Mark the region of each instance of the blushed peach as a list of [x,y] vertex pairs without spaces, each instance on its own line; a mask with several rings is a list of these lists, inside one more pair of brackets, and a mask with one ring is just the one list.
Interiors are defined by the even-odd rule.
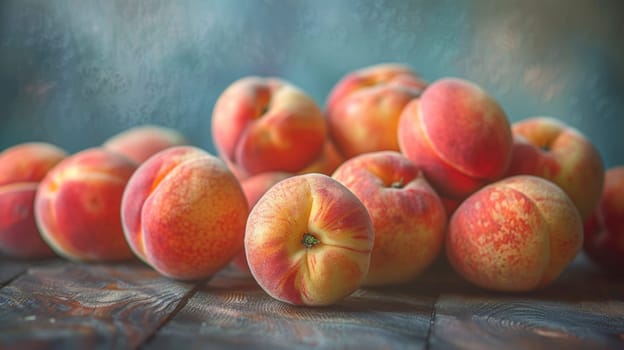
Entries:
[[584,230],[585,239],[584,242],[584,250],[590,259],[606,271],[617,274],[624,275],[624,271],[622,268],[624,265],[624,166],[620,165],[606,170],[604,185],[599,204],[590,217],[585,221]]
[[397,136],[397,131],[400,114],[407,103],[420,95],[426,84],[415,72],[406,65],[395,63],[384,63],[366,67],[346,74],[331,90],[327,103],[327,116],[329,133],[341,154],[347,159],[363,153],[388,150],[399,151]]
[[483,288],[504,291],[528,291],[543,287],[553,282],[580,251],[583,243],[583,228],[580,216],[573,203],[562,189],[554,183],[539,177],[526,175],[519,175],[501,180],[486,186],[470,196],[457,208],[450,220],[446,244],[446,249],[448,260],[458,273],[469,281]]
[[65,151],[52,144],[40,142],[30,142],[16,145],[9,148],[0,153],[0,252],[11,257],[30,259],[51,257],[55,255],[53,251],[42,238],[36,225],[34,213],[34,200],[38,185],[41,180],[51,168],[67,156]]
[[316,306],[333,304],[346,297],[360,287],[367,273],[374,239],[374,233],[371,220],[365,207],[355,195],[337,181],[326,175],[312,173],[290,177],[271,187],[250,211],[245,232],[245,250],[250,269],[254,278],[267,294],[278,300],[292,304]]
[[363,285],[385,285],[405,283],[414,279],[424,271],[438,256],[443,245],[447,221],[447,215],[443,204],[438,195],[428,183],[421,171],[410,161],[400,153],[392,151],[380,151],[362,154],[347,160],[338,168],[332,176],[352,191],[362,201],[369,213],[375,230],[375,240],[369,270]]
[[112,261],[130,259],[133,255],[124,238],[120,217],[120,204],[125,185],[137,166],[135,162],[123,156],[99,146],[81,151],[66,158],[49,171],[40,184],[35,199],[35,218],[43,238],[59,255],[72,260],[83,261]]
[[129,181],[123,195],[121,215],[125,236],[134,253],[141,259],[163,275],[180,280],[195,280],[209,277],[226,265],[242,247],[246,220],[248,213],[248,204],[239,182],[223,161],[201,149],[190,146],[176,146],[161,151],[140,165]]
[[420,98],[413,100],[404,108],[399,121],[398,138],[401,152],[421,169],[430,183],[442,197],[461,200],[485,185],[502,178],[508,168],[511,156],[512,136],[507,116],[496,100],[480,87],[470,81],[454,78],[444,78],[431,83],[424,91]]
[[586,220],[597,206],[601,196],[605,172],[601,157],[597,150],[589,140],[579,131],[560,120],[549,117],[533,117],[516,122],[512,126],[514,141],[511,162],[506,176],[520,175],[522,174],[539,176],[554,182],[562,188],[572,200],[581,214],[582,219]]
[[212,116],[212,133],[214,143],[219,154],[241,178],[264,172],[277,171],[296,173],[317,159],[322,152],[327,138],[326,121],[321,110],[311,97],[295,86],[281,79],[271,77],[267,78],[250,76],[236,81],[226,88],[217,99]]

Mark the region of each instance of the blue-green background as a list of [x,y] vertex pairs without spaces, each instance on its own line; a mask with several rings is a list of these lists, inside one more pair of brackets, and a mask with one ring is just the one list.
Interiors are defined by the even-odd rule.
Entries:
[[265,1],[47,1],[18,0],[0,2],[0,150],[17,143],[34,140],[52,142],[72,152],[98,144],[115,133],[134,125],[152,123],[177,128],[194,144],[214,152],[210,127],[211,112],[216,98],[232,81],[247,75],[271,75],[283,77],[308,92],[322,106],[331,87],[348,71],[383,62],[407,63],[429,81],[449,75],[469,79],[484,87],[500,102],[512,122],[534,115],[552,115],[581,130],[597,146],[607,167],[624,164],[624,2],[600,0],[556,1],[305,1],[301,0]]

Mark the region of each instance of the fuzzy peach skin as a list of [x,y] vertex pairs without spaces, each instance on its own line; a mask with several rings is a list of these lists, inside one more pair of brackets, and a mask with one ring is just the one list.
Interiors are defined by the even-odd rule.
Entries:
[[271,296],[277,300],[296,305],[322,306],[336,303],[360,287],[368,271],[374,236],[372,222],[365,207],[353,193],[337,181],[326,175],[312,173],[290,177],[281,181],[272,187],[263,195],[250,212],[245,233],[245,250],[251,273],[260,286]]
[[216,101],[212,117],[212,131],[213,141],[220,157],[234,167],[239,168],[234,172],[240,172],[239,178],[269,171],[297,172],[310,164],[321,154],[327,137],[326,120],[321,110],[311,97],[293,85],[279,78],[250,76],[235,81],[223,91]]
[[551,117],[534,117],[516,122],[512,126],[514,141],[511,164],[505,176],[510,176],[523,174],[540,176],[556,183],[567,193],[575,204],[584,220],[589,217],[598,204],[603,187],[605,170],[600,154],[590,141],[578,130],[569,126],[562,121]]
[[426,88],[420,98],[413,100],[405,107],[399,120],[398,137],[401,152],[409,159],[422,169],[427,179],[441,196],[450,199],[462,199],[485,185],[501,178],[508,168],[511,156],[512,136],[507,116],[497,102],[485,91],[474,83],[456,78],[443,78],[432,83]]
[[351,158],[341,165],[332,176],[352,191],[362,201],[369,213],[375,230],[375,240],[368,274],[363,285],[385,285],[405,283],[414,279],[428,267],[438,256],[443,245],[447,220],[445,208],[438,195],[428,183],[421,171],[410,161],[400,153],[393,151],[378,151],[364,154]]
[[466,199],[457,209],[450,220],[446,244],[446,252],[449,261],[459,275],[478,286],[491,290],[522,292],[543,287],[553,282],[580,251],[583,243],[583,227],[581,218],[573,203],[561,188],[555,184],[542,178],[528,175],[520,175],[501,180],[483,188]]
[[134,253],[146,263],[165,276],[181,280],[195,280],[209,277],[226,265],[242,247],[243,238],[248,211],[248,204],[239,182],[227,167],[223,161],[201,149],[190,146],[176,146],[161,151],[140,165],[129,181],[123,195],[121,215],[125,236]]
[[340,153],[347,159],[360,154],[369,152],[387,150],[399,151],[397,136],[397,131],[400,114],[407,103],[420,95],[426,84],[412,69],[405,65],[396,63],[383,63],[352,71],[345,75],[332,89],[327,101],[327,113],[328,127],[331,138],[335,142]]
[[[252,208],[267,190],[280,181],[295,175],[290,173],[282,172],[267,172],[265,173],[258,174],[241,181],[241,185],[244,193],[249,205],[249,208]],[[232,261],[233,266],[243,272],[250,272],[245,253],[242,248]]]
[[117,134],[112,136],[103,143],[103,147],[122,154],[140,164],[156,153],[167,148],[180,145],[186,145],[188,142],[184,135],[176,129],[155,125],[141,125],[123,131]]
[[0,253],[16,258],[33,259],[51,257],[55,255],[53,251],[42,238],[36,225],[34,213],[34,199],[39,182],[47,173],[53,167],[67,156],[67,152],[56,146],[48,143],[38,142],[16,144],[0,153]]
[[624,166],[617,166],[606,170],[603,190],[599,204],[590,217],[585,221],[584,230],[585,237],[584,244],[584,250],[589,258],[606,271],[624,276]]
[[112,261],[129,259],[133,257],[124,237],[119,213],[122,195],[127,181],[138,166],[135,162],[124,156],[100,147],[83,150],[68,157],[52,168],[40,183],[35,199],[35,218],[43,238],[53,249],[59,255],[72,260],[81,261]]

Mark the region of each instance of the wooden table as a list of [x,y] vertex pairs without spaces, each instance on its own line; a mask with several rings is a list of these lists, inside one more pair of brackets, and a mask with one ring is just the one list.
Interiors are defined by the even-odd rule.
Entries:
[[324,308],[295,307],[271,299],[247,276],[228,268],[206,282],[184,283],[163,277],[141,263],[103,264],[78,264],[59,259],[31,262],[1,259],[0,267],[0,348],[100,348],[105,349],[144,348],[148,349],[231,348],[291,349],[303,348],[334,349],[515,349],[624,349],[624,280],[603,274],[581,254],[553,285],[538,292],[514,294],[490,292],[471,286],[456,275],[443,262],[434,266],[418,280],[402,287],[361,289],[338,304]]

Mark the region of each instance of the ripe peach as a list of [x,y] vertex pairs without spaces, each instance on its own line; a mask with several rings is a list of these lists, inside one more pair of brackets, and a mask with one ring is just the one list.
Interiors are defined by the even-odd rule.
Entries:
[[604,166],[598,152],[591,142],[580,132],[557,119],[548,117],[534,117],[517,122],[512,125],[514,140],[511,163],[506,176],[510,176],[523,174],[539,176],[554,182],[562,188],[570,197],[578,209],[584,221],[589,217],[598,204],[604,182]]
[[599,204],[590,217],[585,223],[584,231],[585,235],[584,246],[584,250],[590,259],[607,271],[614,273],[623,274],[624,260],[624,166],[617,166],[607,170],[605,174],[604,186]]
[[384,63],[367,67],[348,73],[334,86],[328,98],[327,105],[328,128],[331,138],[335,142],[340,153],[347,159],[359,154],[376,151],[388,150],[399,151],[397,136],[397,131],[400,114],[407,103],[420,95],[426,84],[420,77],[407,66],[394,63]]
[[430,265],[439,254],[443,244],[447,220],[446,212],[442,202],[419,169],[410,161],[398,152],[392,151],[379,151],[359,155],[344,162],[332,176],[352,191],[362,201],[369,213],[375,230],[375,240],[368,274],[363,285],[384,285],[404,283],[414,279]]
[[16,145],[5,150],[0,155],[0,252],[12,257],[29,259],[34,258],[42,258],[54,256],[54,252],[41,237],[35,221],[34,210],[34,200],[38,185],[41,180],[51,168],[67,156],[66,152],[55,145],[39,142],[31,142]]
[[232,83],[218,98],[213,111],[212,122],[213,141],[220,156],[232,167],[239,168],[234,172],[240,172],[239,178],[269,171],[280,171],[296,173],[318,158],[322,152],[327,136],[325,117],[316,103],[305,93],[286,81],[276,78],[246,77]]
[[178,131],[174,129],[155,125],[142,125],[136,127],[130,128],[111,137],[103,143],[103,147],[122,154],[135,161],[141,163],[156,153],[169,147],[188,144],[186,138]]
[[209,277],[227,264],[242,247],[245,224],[248,213],[248,204],[239,182],[223,161],[200,149],[190,146],[176,146],[161,151],[141,164],[129,180],[122,199],[121,215],[125,236],[134,253],[141,259],[163,275],[180,280],[194,280]]
[[135,162],[126,157],[100,147],[83,150],[66,158],[51,170],[40,183],[35,199],[35,217],[43,238],[58,254],[71,260],[90,261],[104,261],[131,259],[132,254],[124,238],[120,218],[120,204],[125,185],[137,166]]
[[573,203],[561,188],[555,184],[542,178],[528,175],[519,175],[501,180],[486,186],[470,196],[460,205],[450,219],[446,245],[447,256],[450,263],[459,274],[469,281],[483,288],[504,291],[530,291],[547,285],[555,280],[581,249],[583,242],[583,228],[580,216]]
[[349,295],[359,287],[367,274],[374,237],[372,222],[365,207],[354,194],[336,180],[323,174],[312,173],[290,177],[281,181],[272,187],[263,195],[250,212],[245,233],[245,251],[252,275],[261,287],[273,298],[296,305],[327,305],[335,303]]
[[424,172],[425,176],[440,195],[447,198],[462,199],[487,184],[501,178],[509,165],[512,143],[512,137],[509,123],[505,113],[499,105],[488,93],[478,86],[468,81],[452,78],[444,78],[434,82],[426,88],[420,98],[411,101],[404,109],[399,121],[398,138],[401,151]]

